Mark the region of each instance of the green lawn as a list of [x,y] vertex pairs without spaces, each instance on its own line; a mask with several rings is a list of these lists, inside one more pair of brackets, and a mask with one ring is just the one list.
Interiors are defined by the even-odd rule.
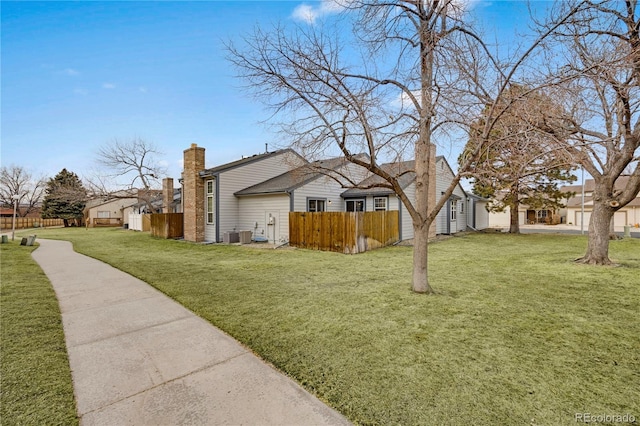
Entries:
[[0,361],[1,394],[0,399],[0,423],[4,425],[78,425],[72,383],[58,304],[49,281],[31,257],[31,253],[35,247],[20,246],[18,237],[14,242],[0,245],[1,261],[0,311],[1,344]]
[[430,278],[436,297],[410,293],[411,247],[392,247],[354,256],[301,250],[262,250],[236,246],[202,245],[155,239],[146,234],[114,229],[63,229],[38,232],[39,237],[71,239],[76,250],[105,261],[148,282],[241,341],[358,424],[546,424],[575,424],[575,413],[640,415],[640,240],[612,241],[611,257],[619,263],[619,267],[592,267],[571,262],[586,250],[585,236],[476,234],[453,238],[430,246]]

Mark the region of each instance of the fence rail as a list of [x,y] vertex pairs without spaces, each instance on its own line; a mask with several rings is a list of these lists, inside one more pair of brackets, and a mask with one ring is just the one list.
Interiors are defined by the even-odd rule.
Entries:
[[289,212],[289,244],[294,247],[354,254],[359,253],[389,245],[399,240],[399,220],[398,211],[381,211],[377,212]]
[[122,226],[122,219],[120,218],[94,218],[92,219],[91,220],[91,227],[113,227]]
[[162,214],[150,214],[150,229],[153,236],[164,238],[166,239],[183,237],[183,213],[166,213]]
[[[47,219],[27,217],[16,217],[16,221],[15,228],[18,229],[33,228],[53,226],[63,226],[64,224],[63,219]],[[13,217],[0,217],[0,225],[1,229],[12,229],[12,225]]]

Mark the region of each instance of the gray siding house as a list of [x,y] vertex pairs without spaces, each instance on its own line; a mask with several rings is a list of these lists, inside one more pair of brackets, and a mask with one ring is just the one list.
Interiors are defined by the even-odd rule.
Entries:
[[[194,144],[185,153],[185,158],[182,185],[185,239],[191,241],[221,242],[225,233],[232,231],[251,231],[252,236],[277,244],[289,240],[289,212],[360,211],[399,210],[400,240],[413,239],[412,219],[393,189],[375,186],[385,183],[380,177],[370,174],[369,170],[348,162],[342,157],[312,162],[308,162],[291,149],[263,153],[211,168],[204,169],[204,149]],[[476,230],[487,226],[477,225],[477,205],[482,203],[482,199],[468,197],[461,186],[457,185],[453,193],[435,220],[431,231],[432,235],[457,233],[476,223]],[[455,175],[444,157],[438,156],[435,161],[430,202],[437,202]],[[415,197],[415,176],[413,160],[383,165],[387,172],[400,176],[401,187],[412,201]],[[347,189],[355,183],[364,189]]]
[[[341,194],[348,210],[354,206],[356,210],[368,211],[385,210],[399,210],[400,224],[400,240],[413,239],[413,229],[412,220],[408,212],[392,189],[386,188],[372,188],[368,189],[349,189]],[[468,216],[466,212],[467,202],[467,194],[458,183],[453,193],[437,216],[435,222],[435,234],[451,234],[466,230],[468,223]],[[405,162],[385,164],[383,167],[392,173],[401,176],[400,183],[410,200],[415,201],[415,184],[414,161],[405,161]],[[443,193],[453,180],[454,174],[446,159],[442,156],[436,156],[435,202],[439,201]],[[383,181],[379,176],[371,176],[359,185],[364,187],[372,186]]]
[[234,194],[239,200],[239,224],[242,229],[253,231],[253,236],[262,236],[270,242],[288,242],[289,230],[289,212],[345,211],[340,195],[348,181],[357,182],[361,181],[368,171],[341,158],[336,158],[308,163],[268,180],[238,191]]
[[[467,194],[459,183],[445,204],[436,217],[436,234],[453,234],[467,230]],[[445,158],[439,155],[436,159],[436,200],[439,201],[442,195],[451,183],[455,175]]]

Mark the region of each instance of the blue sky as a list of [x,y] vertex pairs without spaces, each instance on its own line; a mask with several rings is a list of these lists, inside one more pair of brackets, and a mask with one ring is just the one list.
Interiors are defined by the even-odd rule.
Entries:
[[[275,1],[235,1],[61,2],[2,2],[1,165],[15,164],[25,167],[37,175],[53,176],[64,167],[86,177],[94,170],[97,149],[115,139],[126,141],[136,137],[155,143],[165,153],[160,159],[167,165],[170,177],[179,178],[183,150],[193,142],[207,149],[207,165],[212,166],[264,151],[265,144],[279,142],[259,122],[267,117],[267,112],[239,89],[241,82],[234,77],[234,71],[225,59],[224,41],[238,39],[255,26],[290,21],[329,11],[321,2]],[[490,34],[494,31],[505,44],[513,40],[514,30],[526,20],[527,10],[523,1],[476,2],[473,8]]]

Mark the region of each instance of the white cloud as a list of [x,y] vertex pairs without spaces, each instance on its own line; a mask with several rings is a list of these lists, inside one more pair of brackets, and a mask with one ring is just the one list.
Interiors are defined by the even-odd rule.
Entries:
[[139,93],[147,93],[147,91],[148,91],[146,87],[142,86],[138,87],[138,89]]
[[[459,18],[467,12],[472,10],[479,4],[483,2],[483,0],[453,0],[452,3],[453,8],[452,12],[450,12],[453,17]],[[485,3],[485,5],[489,5],[492,3]]]
[[67,68],[60,72],[63,74],[72,77],[80,75],[80,72],[72,68]]
[[89,93],[88,92],[86,89],[81,88],[77,88],[73,90],[74,94],[85,96]]
[[105,89],[110,90],[115,89],[116,87],[116,85],[112,83],[103,83],[102,87]]
[[[410,97],[407,93],[403,92],[398,95],[395,99],[391,100],[390,105],[395,108],[400,109],[405,107],[409,107],[413,105],[412,101]],[[421,97],[421,90],[416,90],[412,91],[412,95],[420,101]]]
[[318,6],[314,6],[304,3],[295,8],[292,14],[292,18],[298,21],[305,22],[309,24],[314,24],[316,20],[324,16],[342,11],[343,7],[334,0],[322,0]]

